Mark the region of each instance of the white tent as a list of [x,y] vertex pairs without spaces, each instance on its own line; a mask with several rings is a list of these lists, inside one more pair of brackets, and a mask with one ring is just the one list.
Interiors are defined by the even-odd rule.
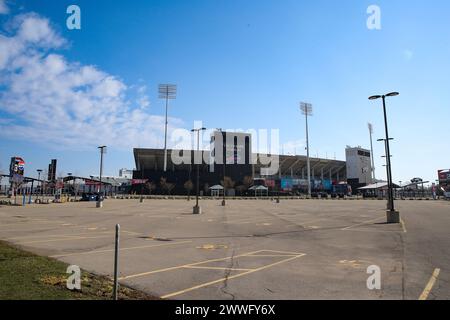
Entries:
[[[388,183],[386,182],[380,182],[373,184],[357,189],[360,190],[384,190],[388,188]],[[393,187],[396,189],[400,188],[398,185],[394,184],[393,183]]]
[[248,189],[251,191],[253,191],[255,192],[255,196],[258,196],[259,193],[259,196],[264,196],[262,195],[268,196],[268,188],[264,186],[260,185],[261,186],[254,186]]
[[223,195],[224,189],[224,187],[220,185],[216,185],[209,188],[211,195],[211,196],[216,197]]

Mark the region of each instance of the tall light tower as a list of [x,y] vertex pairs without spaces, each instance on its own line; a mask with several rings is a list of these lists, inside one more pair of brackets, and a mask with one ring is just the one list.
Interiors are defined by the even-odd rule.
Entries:
[[374,158],[373,147],[373,127],[372,123],[368,123],[368,127],[370,136],[371,156],[372,166],[372,183],[374,183],[376,179],[375,170]]
[[167,168],[167,140],[168,118],[168,101],[176,99],[177,87],[176,85],[170,84],[160,84],[159,87],[159,98],[161,99],[165,99],[165,130],[164,151],[164,172],[166,172]]
[[306,125],[306,129],[307,159],[307,169],[308,189],[308,196],[311,197],[311,179],[310,172],[311,174],[310,166],[310,162],[309,141],[309,136],[308,121],[308,117],[313,115],[313,109],[312,104],[301,102],[300,104],[300,108],[302,112],[303,115],[305,115]]

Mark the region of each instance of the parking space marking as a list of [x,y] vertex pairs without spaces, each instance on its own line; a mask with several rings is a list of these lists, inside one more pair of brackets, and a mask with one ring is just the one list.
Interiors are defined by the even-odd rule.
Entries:
[[350,226],[340,229],[344,231],[354,228],[355,227],[356,227],[368,224],[372,222],[374,222],[383,218],[385,217],[379,217],[374,219],[373,219],[360,223]]
[[23,245],[28,244],[44,243],[55,242],[70,241],[79,240],[83,240],[94,239],[107,238],[111,236],[107,235],[103,235],[105,236],[87,237],[77,237],[58,239],[42,240],[23,242],[19,242],[17,243]]
[[240,255],[227,257],[223,258],[213,259],[203,261],[195,263],[176,266],[147,272],[132,275],[126,276],[119,278],[119,280],[123,280],[140,277],[158,273],[175,270],[183,268],[187,266],[195,266],[212,262],[224,261],[227,260],[240,257],[249,255],[255,253],[262,252],[262,250],[258,250],[258,251],[248,253]]
[[[1,224],[0,227],[0,231],[9,231],[9,227],[10,226],[16,227],[21,226],[27,226],[34,225],[38,226],[53,225],[61,223],[65,223],[64,222],[58,221],[51,221],[47,222],[41,221],[24,221],[26,222],[21,222],[6,224]],[[4,227],[8,227],[8,228],[2,228]]]
[[[153,245],[140,246],[132,247],[121,248],[120,251],[124,251],[135,250],[153,248],[167,246],[179,245],[193,242],[191,241],[182,241],[180,242],[168,243]],[[94,250],[82,252],[63,254],[56,255],[50,256],[52,258],[69,257],[67,256],[85,255],[101,253],[112,252],[115,250],[113,249],[106,249],[104,250]]]
[[213,270],[217,270],[234,271],[250,271],[254,269],[251,269],[236,268],[218,267],[211,267],[193,266],[186,266],[182,268],[193,269],[198,269]]
[[438,277],[440,273],[440,269],[438,268],[436,268],[433,273],[428,283],[421,295],[420,294],[419,300],[427,300],[429,295],[431,292]]
[[0,225],[1,226],[20,225],[33,223],[34,224],[48,224],[53,223],[51,224],[58,223],[64,223],[64,221],[52,220],[44,220],[32,219],[28,219],[26,220],[25,220],[14,222],[9,223],[1,224]]
[[[291,257],[274,263],[257,268],[247,271],[241,273],[236,275],[230,276],[216,280],[208,282],[182,290],[165,295],[160,298],[166,299],[186,293],[192,291],[212,285],[240,277],[254,273],[259,272],[278,265],[289,262],[302,257],[306,254],[300,254],[296,256],[291,256]],[[246,256],[252,256],[250,255],[243,255]]]
[[344,231],[360,232],[364,232],[381,233],[395,233],[402,232],[404,231],[398,230],[399,231],[391,230],[381,230],[363,229],[359,229],[352,228]]
[[[32,232],[34,231],[39,232],[47,230],[50,228],[50,230],[52,230],[57,228],[60,227],[56,225],[54,226],[40,226],[40,228],[26,228],[14,229],[10,229],[0,230],[0,232]],[[71,225],[61,225],[64,227],[75,229],[81,229],[79,228],[85,229],[89,227],[85,226],[80,226],[69,224]]]
[[406,233],[407,233],[407,231],[405,223],[403,219],[400,219],[401,224],[403,232]]
[[7,238],[3,239],[7,241],[14,240],[24,239],[35,238],[51,238],[66,237],[71,238],[85,235],[96,234],[112,234],[115,232],[109,231],[105,231],[101,232],[97,232],[79,233],[70,235],[66,234],[56,235],[38,235],[20,236]]

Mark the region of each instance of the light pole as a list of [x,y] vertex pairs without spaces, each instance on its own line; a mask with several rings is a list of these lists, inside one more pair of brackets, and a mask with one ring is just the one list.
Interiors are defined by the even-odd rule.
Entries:
[[313,115],[313,109],[311,104],[302,102],[300,104],[300,108],[302,112],[303,115],[305,115],[306,125],[306,134],[307,154],[307,169],[308,189],[308,195],[310,199],[311,197],[311,190],[310,161],[309,140],[308,118],[308,117]]
[[[37,169],[38,175],[38,183],[40,182],[40,192],[42,192],[42,181],[41,183],[40,180],[40,176],[43,170],[41,169]],[[39,191],[37,194],[36,201],[39,199]]]
[[[196,164],[197,168],[196,187],[196,204],[194,208],[193,209],[193,214],[201,214],[201,209],[199,205],[199,170],[200,164],[198,163]],[[197,154],[200,150],[199,146],[200,138],[199,140],[200,134],[200,132],[206,130],[206,128],[199,128],[197,129],[192,129],[191,132],[195,133],[196,131],[197,135]]]
[[225,183],[226,171],[226,155],[223,150],[224,150],[224,146],[226,146],[226,139],[225,132],[220,128],[216,129],[222,134],[222,156],[223,160],[222,158],[223,165],[222,163],[223,169],[223,195],[222,206],[226,206],[226,196],[225,191],[226,193],[226,186],[225,188],[226,182]]
[[176,85],[170,84],[160,84],[159,87],[159,98],[161,99],[165,99],[165,130],[164,151],[164,172],[166,172],[167,168],[167,141],[168,119],[168,101],[176,99],[177,87]]
[[[71,191],[69,189],[69,193],[68,200],[70,200]],[[66,174],[70,177],[72,177],[72,173],[68,173]],[[74,186],[72,182],[72,186],[74,190]]]
[[[386,171],[388,183],[387,203],[387,209],[391,209],[392,208],[391,206],[389,188],[389,174],[390,176],[389,165],[387,160],[387,140],[385,139],[379,139],[376,141],[380,142],[384,142],[385,151],[385,155],[381,157],[386,159],[386,164],[383,166],[386,167]],[[394,140],[393,138],[389,138],[390,141]]]
[[372,164],[372,183],[374,183],[376,179],[375,170],[374,158],[373,145],[373,136],[372,138],[373,132],[373,127],[372,123],[368,123],[368,127],[370,136],[371,156]]
[[377,95],[369,97],[369,100],[376,100],[381,98],[383,103],[383,108],[385,127],[386,150],[388,181],[389,205],[389,209],[387,212],[387,223],[400,223],[400,216],[399,212],[395,210],[394,195],[393,189],[391,159],[389,141],[390,140],[389,136],[387,119],[386,104],[386,97],[392,97],[400,95],[398,92],[392,92],[385,95]]
[[106,146],[99,146],[98,148],[100,151],[100,174],[99,178],[100,182],[99,192],[98,190],[99,196],[98,194],[97,208],[99,208],[103,207],[103,197],[101,193],[102,185],[103,164],[103,156],[106,152]]

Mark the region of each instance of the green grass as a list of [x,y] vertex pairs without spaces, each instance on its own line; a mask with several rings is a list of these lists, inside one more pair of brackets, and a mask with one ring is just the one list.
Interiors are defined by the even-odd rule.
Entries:
[[[64,263],[50,258],[39,256],[33,254],[14,247],[4,242],[0,241],[0,300],[98,300],[111,299],[113,284],[111,280],[105,277],[98,276],[82,271],[80,291],[71,291],[66,288],[66,281],[69,275],[66,272],[68,265]],[[119,299],[128,300],[154,300],[155,298],[139,291],[121,286],[119,292]]]

